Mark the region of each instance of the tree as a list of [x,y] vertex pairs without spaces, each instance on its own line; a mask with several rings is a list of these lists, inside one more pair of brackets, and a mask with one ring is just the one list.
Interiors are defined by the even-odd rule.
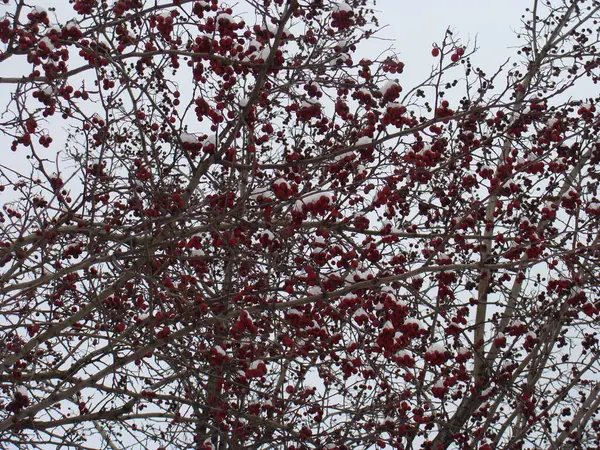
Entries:
[[599,194],[600,124],[597,105],[599,2],[594,0],[533,1],[523,16],[522,43],[515,60],[491,75],[476,66],[476,51],[448,30],[426,58],[433,63],[430,75],[415,87],[402,85],[403,63],[392,50],[360,59],[360,45],[380,27],[367,0],[249,0],[229,6],[216,0],[162,2],[73,0],[68,8],[47,11],[18,0],[0,21],[1,61],[15,76],[0,78],[11,99],[0,125],[6,147],[0,171],[3,208],[0,218],[1,441],[19,448],[328,449],[441,449],[600,448],[599,280],[600,208]]

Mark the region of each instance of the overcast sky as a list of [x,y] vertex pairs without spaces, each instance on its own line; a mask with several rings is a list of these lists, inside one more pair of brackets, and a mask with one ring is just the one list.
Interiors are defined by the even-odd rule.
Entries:
[[389,26],[381,33],[383,37],[394,39],[399,50],[411,60],[429,56],[432,41],[441,39],[446,28],[449,27],[465,40],[477,37],[478,43],[486,60],[495,63],[514,53],[508,50],[508,46],[514,46],[517,42],[515,31],[520,30],[520,18],[530,2],[521,0],[484,1],[478,0],[455,0],[451,1],[431,0],[408,1],[396,0],[377,0],[376,9],[380,11],[380,22]]
[[[480,49],[473,58],[474,63],[488,73],[494,71],[509,57],[516,58],[517,32],[521,27],[520,19],[531,2],[522,0],[483,1],[479,0],[455,0],[451,1],[433,0],[408,1],[404,0],[376,0],[376,8],[379,12],[380,25],[388,25],[378,36],[392,40],[395,47],[406,67],[403,78],[407,88],[424,79],[435,60],[431,55],[432,42],[442,42],[445,31],[448,27],[465,43],[477,41],[477,45]],[[374,40],[369,45],[374,45],[374,50],[385,47],[385,43]]]

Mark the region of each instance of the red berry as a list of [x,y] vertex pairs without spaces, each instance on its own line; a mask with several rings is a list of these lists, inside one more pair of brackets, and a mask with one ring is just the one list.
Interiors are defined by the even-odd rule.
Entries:
[[437,57],[438,57],[440,53],[440,49],[438,47],[434,47],[431,52],[432,56]]
[[457,62],[459,59],[460,58],[458,54],[456,53],[455,53],[451,55],[451,58],[452,62]]

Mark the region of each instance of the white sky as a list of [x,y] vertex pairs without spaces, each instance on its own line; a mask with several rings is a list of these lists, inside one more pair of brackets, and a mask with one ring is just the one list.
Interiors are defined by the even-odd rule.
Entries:
[[[485,71],[492,71],[508,58],[516,56],[516,49],[509,49],[519,44],[515,32],[521,28],[520,18],[531,2],[520,0],[487,1],[477,0],[454,0],[450,1],[434,0],[376,0],[380,25],[388,25],[378,36],[394,40],[394,46],[400,54],[400,59],[407,64],[403,78],[410,76],[410,81],[417,82],[427,74],[435,59],[430,54],[433,42],[441,42],[448,27],[465,43],[476,39],[480,50],[473,58],[475,63]],[[385,47],[385,43],[374,39],[370,44],[376,49]]]

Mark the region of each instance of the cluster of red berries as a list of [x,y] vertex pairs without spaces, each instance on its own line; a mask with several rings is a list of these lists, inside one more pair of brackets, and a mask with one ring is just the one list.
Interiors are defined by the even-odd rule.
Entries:
[[313,118],[318,118],[321,114],[321,105],[318,103],[314,103],[306,104],[306,103],[301,106],[292,105],[292,110],[294,106],[295,106],[297,110],[296,113],[298,121],[306,122]]
[[[465,54],[465,50],[463,47],[459,47],[452,53],[450,57],[452,62],[458,62],[463,55]],[[439,47],[435,46],[431,49],[431,53],[433,57],[437,57],[440,55],[441,51]]]
[[353,11],[344,9],[340,9],[332,13],[331,27],[340,30],[345,30],[349,28],[354,25],[354,15]]
[[29,397],[18,391],[16,391],[13,400],[6,406],[6,410],[15,414],[17,414],[30,405],[30,401]]
[[401,105],[393,104],[387,107],[385,114],[382,119],[381,122],[383,126],[390,125],[397,126],[395,127],[400,128],[405,125],[409,125],[411,122],[410,118],[404,116],[407,110],[405,106]]

